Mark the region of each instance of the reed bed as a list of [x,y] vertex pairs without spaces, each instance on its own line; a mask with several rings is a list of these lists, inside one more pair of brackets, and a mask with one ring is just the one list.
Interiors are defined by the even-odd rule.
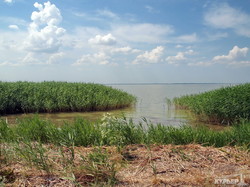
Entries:
[[178,98],[174,98],[174,102],[177,106],[185,109],[189,109],[196,114],[199,120],[224,124],[231,124],[240,120],[241,119],[250,119],[250,82],[245,84],[237,85],[214,90],[203,93],[183,96]]
[[14,142],[18,141],[33,142],[40,142],[44,144],[49,144],[72,146],[70,145],[81,146],[122,146],[134,144],[173,144],[180,145],[194,143],[201,144],[205,146],[213,146],[217,147],[228,146],[242,146],[248,149],[250,148],[250,123],[243,121],[239,124],[234,125],[226,130],[220,131],[215,131],[203,126],[198,127],[184,126],[178,128],[171,126],[166,126],[159,124],[156,125],[145,122],[136,125],[132,120],[122,119],[107,115],[102,121],[93,123],[80,118],[71,123],[66,123],[59,127],[47,120],[40,119],[37,117],[25,119],[18,121],[16,125],[11,127],[3,120],[0,121],[0,142]]
[[120,90],[114,89],[110,87],[98,84],[86,83],[78,83],[56,82],[42,82],[38,83],[32,82],[0,82],[0,114],[7,114],[39,112],[68,112],[91,111],[101,110],[116,109],[126,107],[130,105],[135,101],[135,97],[127,93]]

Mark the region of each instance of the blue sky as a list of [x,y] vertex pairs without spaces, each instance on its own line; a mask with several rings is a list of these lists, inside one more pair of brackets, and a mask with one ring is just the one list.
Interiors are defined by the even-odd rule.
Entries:
[[112,0],[53,0],[49,1],[17,0],[0,0],[0,81],[7,81],[41,81],[48,80],[105,83],[161,83],[202,82],[206,83],[211,82],[239,83],[250,82],[250,0],[232,0],[128,0],[124,1]]

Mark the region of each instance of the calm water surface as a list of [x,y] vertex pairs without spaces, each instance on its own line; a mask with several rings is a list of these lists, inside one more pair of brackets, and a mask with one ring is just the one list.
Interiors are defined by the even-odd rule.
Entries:
[[[144,116],[148,121],[155,123],[161,123],[165,125],[170,125],[177,126],[181,125],[185,123],[192,123],[192,115],[188,111],[182,110],[176,110],[174,106],[169,105],[167,102],[167,98],[172,99],[176,97],[184,95],[189,94],[199,93],[223,87],[230,85],[228,84],[140,84],[136,84],[132,85],[107,85],[127,92],[137,97],[137,102],[134,106],[125,109],[101,112],[62,113],[44,114],[39,114],[39,116],[43,118],[47,118],[57,123],[64,121],[69,121],[73,120],[78,117],[83,117],[89,120],[99,120],[102,116],[108,112],[114,115],[119,116],[125,115],[126,117],[131,118],[136,122],[141,121]],[[19,115],[11,115],[6,117],[11,124],[17,118],[30,116],[33,114],[23,114]]]

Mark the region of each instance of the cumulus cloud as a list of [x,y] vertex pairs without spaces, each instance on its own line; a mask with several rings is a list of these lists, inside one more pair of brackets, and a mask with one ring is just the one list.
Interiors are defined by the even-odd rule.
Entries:
[[161,60],[164,51],[164,47],[163,46],[159,46],[154,49],[150,51],[147,51],[142,54],[137,56],[136,58],[132,63],[132,64],[149,63],[159,63],[162,59]]
[[36,2],[33,6],[39,10],[40,11],[34,11],[31,16],[32,21],[29,26],[29,35],[26,42],[23,44],[25,44],[25,48],[30,51],[35,52],[53,53],[58,51],[59,47],[61,46],[61,42],[60,37],[65,33],[65,29],[62,28],[58,26],[61,22],[62,18],[60,11],[54,4],[52,4],[48,1],[43,5]]
[[16,25],[9,25],[8,28],[15,30],[19,30],[19,27]]
[[90,54],[84,55],[73,64],[73,65],[77,65],[92,64],[97,64],[104,65],[109,64],[109,61],[110,57],[103,52],[98,52],[100,53]]
[[185,60],[188,58],[184,55],[190,55],[194,54],[194,51],[191,49],[185,52],[179,52],[174,56],[168,56],[166,59],[166,60],[169,64],[173,64],[178,65],[179,63],[180,62]]
[[91,44],[104,45],[112,45],[116,44],[116,38],[110,33],[108,34],[103,36],[99,35],[97,35],[93,38],[92,38],[87,41]]
[[236,61],[236,60],[240,60],[246,57],[247,54],[249,49],[247,47],[241,48],[237,47],[239,46],[234,46],[232,50],[229,51],[228,55],[215,56],[213,59],[213,61],[229,62]]
[[63,52],[59,52],[51,54],[42,53],[28,52],[24,58],[22,60],[20,64],[21,65],[45,65],[56,64],[60,62],[65,55]]
[[213,59],[209,61],[203,62],[204,61],[198,62],[196,62],[188,63],[189,66],[209,66],[217,64],[224,64],[236,66],[250,66],[250,60],[247,59],[247,55],[249,50],[250,49],[246,47],[242,48],[237,47],[239,46],[234,46],[233,49],[230,50],[227,55],[221,55],[213,57]]
[[186,59],[186,57],[185,57],[183,52],[178,52],[177,55],[173,56],[170,56],[166,58],[166,61],[170,64],[177,64],[177,62],[181,61]]
[[51,55],[50,56],[47,62],[47,64],[56,64],[60,62],[60,60],[66,55],[62,52],[57,52],[59,53],[55,53]]
[[230,6],[226,3],[221,3],[223,4],[217,4],[215,5],[206,12],[204,16],[205,24],[214,28],[221,29],[233,29],[237,34],[242,35],[248,37],[250,37],[250,15],[238,9],[234,8]]
[[30,64],[38,64],[42,63],[38,60],[37,55],[32,52],[27,53],[26,55],[22,60],[22,64],[27,64],[25,65]]

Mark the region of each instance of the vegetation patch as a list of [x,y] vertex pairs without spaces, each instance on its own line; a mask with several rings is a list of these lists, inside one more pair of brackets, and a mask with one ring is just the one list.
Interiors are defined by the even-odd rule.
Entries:
[[[80,118],[71,123],[66,123],[59,127],[47,120],[40,119],[37,117],[20,120],[15,126],[10,126],[3,120],[0,121],[0,142],[6,142],[13,143],[19,141],[24,142],[23,146],[32,150],[32,147],[26,142],[39,142],[43,144],[51,144],[69,146],[116,146],[121,147],[133,144],[144,144],[148,145],[153,144],[173,144],[180,145],[194,143],[210,146],[220,147],[225,146],[242,146],[250,150],[250,123],[246,121],[242,121],[242,122],[222,131],[215,131],[203,126],[194,127],[188,126],[176,127],[157,124],[157,125],[145,122],[144,123],[136,124],[131,120],[124,118],[122,119],[107,115],[101,120],[103,121],[93,123]],[[37,155],[44,151],[40,144],[34,144],[39,151]]]
[[248,84],[244,84],[233,86],[227,87],[210,91],[204,93],[184,96],[174,99],[174,103],[179,107],[189,109],[196,114],[199,120],[224,124],[231,124],[238,121],[242,119],[250,119],[250,83],[246,83]]
[[0,82],[0,114],[30,113],[31,112],[67,112],[90,111],[103,110],[116,109],[126,107],[130,105],[135,101],[135,97],[125,92],[106,86],[98,84],[84,83],[51,82],[41,82],[37,83],[33,82]]
[[223,131],[214,131],[205,127],[198,127],[194,128],[189,126],[175,127],[151,124],[146,121],[140,124],[135,124],[132,120],[117,118],[108,114],[100,121],[92,123],[83,119],[78,119],[73,122],[58,126],[47,120],[40,119],[36,116],[18,121],[17,125],[8,125],[5,120],[0,120],[0,185],[13,186],[117,186],[169,185],[174,186],[187,185],[191,186],[204,184],[213,185],[218,177],[244,174],[245,183],[249,183],[250,164],[249,156],[250,144],[250,127],[249,122],[242,122]]

